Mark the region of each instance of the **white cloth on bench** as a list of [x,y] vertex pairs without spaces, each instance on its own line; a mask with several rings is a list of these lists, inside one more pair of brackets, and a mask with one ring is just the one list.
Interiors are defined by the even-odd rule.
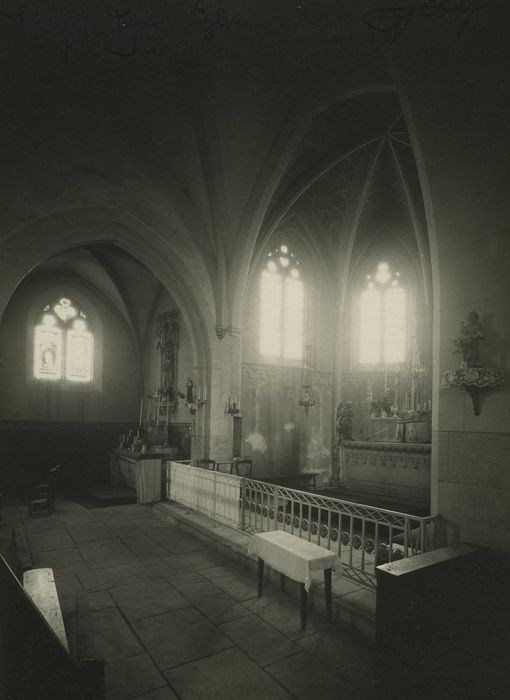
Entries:
[[281,530],[257,534],[252,537],[248,545],[248,553],[256,555],[272,568],[294,580],[304,584],[306,592],[310,590],[312,579],[312,570],[322,570],[330,568],[335,570],[337,577],[341,572],[341,561],[336,553]]

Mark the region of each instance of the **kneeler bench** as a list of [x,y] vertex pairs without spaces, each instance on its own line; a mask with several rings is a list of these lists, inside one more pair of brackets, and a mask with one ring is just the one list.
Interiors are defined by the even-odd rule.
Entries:
[[34,569],[24,572],[22,585],[4,559],[0,555],[0,666],[4,671],[0,676],[0,697],[24,698],[36,700],[46,700],[50,698],[71,698],[75,700],[101,700],[104,696],[104,660],[95,658],[90,641],[91,637],[87,602],[82,599],[81,594],[76,599],[76,618],[78,631],[76,656],[71,657],[52,569]]
[[258,597],[262,597],[263,587],[264,563],[281,574],[282,589],[284,588],[285,576],[300,583],[301,619],[301,630],[306,630],[307,606],[307,594],[310,589],[312,581],[312,571],[324,570],[325,610],[327,619],[331,622],[332,610],[332,601],[331,597],[332,583],[332,568],[339,575],[341,568],[341,561],[336,553],[281,530],[257,534],[253,536],[248,545],[248,553],[256,555],[258,559]]
[[56,636],[69,653],[69,647],[65,630],[63,617],[54,578],[53,571],[51,568],[39,568],[30,570],[23,572],[23,586],[34,604],[41,613]]

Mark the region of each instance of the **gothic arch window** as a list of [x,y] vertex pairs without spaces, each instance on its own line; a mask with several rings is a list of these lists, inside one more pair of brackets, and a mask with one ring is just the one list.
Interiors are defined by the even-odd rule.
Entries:
[[303,360],[304,334],[305,288],[300,262],[287,243],[282,243],[272,250],[266,255],[260,279],[259,353],[266,358],[299,361]]
[[358,362],[363,365],[388,364],[394,364],[406,361],[407,355],[408,323],[408,292],[402,284],[400,273],[392,270],[387,262],[381,261],[377,265],[374,273],[367,275],[366,284],[359,297],[358,332],[358,345],[357,352]]
[[83,384],[92,383],[94,368],[94,336],[89,327],[89,321],[86,314],[81,310],[67,297],[61,297],[55,302],[44,307],[40,313],[33,329],[33,362],[32,366],[34,379],[43,381],[72,383]]

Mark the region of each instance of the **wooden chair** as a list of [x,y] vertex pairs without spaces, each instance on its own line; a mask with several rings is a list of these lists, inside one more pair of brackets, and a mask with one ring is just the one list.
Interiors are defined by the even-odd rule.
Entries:
[[48,516],[52,514],[52,501],[49,488],[49,485],[43,484],[37,484],[32,486],[28,504],[29,518],[35,513],[47,512]]
[[34,512],[46,512],[51,515],[55,509],[57,475],[61,465],[57,465],[48,471],[47,477],[46,481],[38,483],[32,485],[31,492],[28,505],[30,518]]
[[[252,473],[252,460],[247,458],[243,458],[241,459],[236,459],[233,464],[235,466],[236,472],[238,476],[246,476],[251,479]],[[240,470],[245,472],[244,473],[240,473],[239,469],[239,465],[246,465],[247,469]],[[232,474],[232,469],[231,472]]]
[[218,470],[218,466],[215,460],[205,458],[197,460],[197,466],[199,467],[216,471]]

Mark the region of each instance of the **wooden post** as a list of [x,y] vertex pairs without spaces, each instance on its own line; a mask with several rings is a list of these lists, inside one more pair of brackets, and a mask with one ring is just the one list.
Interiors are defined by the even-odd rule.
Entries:
[[325,609],[327,620],[331,623],[332,617],[332,572],[331,568],[329,568],[324,570],[324,579],[325,601]]
[[264,566],[264,560],[259,557],[258,560],[258,598],[262,597],[263,588]]
[[307,604],[307,592],[305,588],[305,584],[300,582],[300,591],[301,613],[301,632],[306,630]]

